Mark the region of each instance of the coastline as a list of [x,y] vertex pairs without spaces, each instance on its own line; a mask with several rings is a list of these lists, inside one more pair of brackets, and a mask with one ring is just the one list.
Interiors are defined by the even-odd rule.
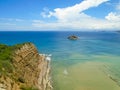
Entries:
[[[119,44],[119,40],[116,36],[116,33],[108,33],[104,32],[99,34],[95,33],[83,33],[82,37],[80,32],[80,35],[78,32],[78,36],[81,36],[81,40],[73,42],[70,42],[72,41],[66,39],[66,36],[68,35],[63,35],[63,33],[60,33],[60,35],[58,35],[59,38],[50,33],[45,33],[43,34],[37,32],[35,33],[22,33],[22,31],[20,35],[16,33],[15,32],[16,36],[12,35],[14,34],[3,33],[4,37],[3,37],[1,32],[1,38],[3,38],[4,39],[0,41],[3,43],[5,43],[9,45],[12,45],[16,43],[28,41],[34,42],[37,46],[39,51],[42,53],[51,53],[55,56],[52,59],[52,64],[51,62],[52,68],[52,76],[53,83],[52,83],[54,87],[57,87],[57,89],[56,88],[53,90],[59,90],[59,88],[66,87],[64,86],[66,85],[59,85],[63,82],[63,83],[67,83],[66,86],[70,86],[68,90],[72,90],[80,84],[77,83],[75,84],[74,85],[75,81],[77,82],[79,81],[79,77],[75,77],[75,75],[79,74],[82,75],[79,70],[84,70],[87,72],[86,68],[88,67],[87,64],[83,65],[85,67],[79,67],[79,65],[77,69],[77,64],[89,61],[91,62],[96,61],[105,62],[111,64],[110,67],[108,64],[108,69],[113,71],[108,75],[107,73],[106,76],[112,80],[110,82],[118,80],[119,81],[120,79],[118,78],[120,75],[119,67],[120,59],[119,55],[120,53]],[[44,60],[42,61],[38,59],[36,60],[39,60],[39,63],[44,62]],[[75,72],[74,71],[75,69],[76,73],[75,74],[70,74]],[[21,37],[20,36],[23,36],[27,38],[24,38],[24,39]],[[70,82],[74,82],[73,84],[69,84]],[[36,66],[35,69],[33,66],[33,70],[36,70]],[[118,82],[114,82],[113,85],[114,85]],[[7,37],[8,34],[11,37]],[[44,37],[45,38],[42,38],[42,34]],[[47,66],[46,62],[44,65]],[[29,37],[32,35],[33,35],[33,37]],[[94,74],[97,72],[95,71],[93,74]],[[62,77],[63,77],[63,79],[59,79]],[[36,82],[39,80],[37,78]],[[93,71],[94,71],[94,69],[90,70]],[[113,36],[112,38],[109,36]],[[92,73],[88,73],[86,74],[90,74]],[[45,36],[48,35],[48,37]],[[96,78],[95,78],[96,80],[98,79]],[[112,87],[112,85],[109,86]],[[12,42],[10,41],[13,40]],[[43,55],[45,54],[40,54]],[[55,73],[53,73],[54,72],[55,70]],[[36,77],[38,78],[39,76]],[[42,81],[44,80],[43,78]],[[66,88],[64,89],[67,90]],[[107,35],[107,39],[106,37]],[[14,37],[14,41],[13,39]],[[55,65],[55,69],[54,67]],[[78,69],[78,73],[77,72]],[[55,76],[55,80],[54,78]]]
[[[41,71],[39,75],[38,82],[38,86],[40,90],[52,90],[53,86],[52,88],[51,80],[50,71],[51,73],[50,61],[47,60],[48,55],[44,54],[39,54],[40,57],[42,57],[42,62],[41,60],[39,61],[40,63],[38,66],[40,70],[41,68]],[[50,57],[49,56],[49,58],[50,58]]]
[[[39,55],[39,53],[37,49],[34,45],[35,44],[29,43],[24,43],[22,44],[18,44],[14,46],[11,47],[6,45],[0,45],[3,47],[5,46],[6,48],[2,49],[4,52],[4,49],[6,50],[8,48],[10,49],[8,55],[9,56],[11,61],[8,65],[10,65],[14,68],[10,70],[12,71],[10,72],[8,71],[9,69],[8,67],[6,71],[7,64],[6,66],[6,62],[4,62],[5,66],[5,67],[2,67],[1,65],[0,69],[4,70],[2,71],[4,72],[0,73],[0,90],[52,90],[50,71],[51,71],[50,63],[51,62],[47,60],[47,56],[43,55]],[[6,52],[8,52],[7,50]],[[6,54],[5,52],[4,54]],[[10,56],[9,54],[10,52]]]

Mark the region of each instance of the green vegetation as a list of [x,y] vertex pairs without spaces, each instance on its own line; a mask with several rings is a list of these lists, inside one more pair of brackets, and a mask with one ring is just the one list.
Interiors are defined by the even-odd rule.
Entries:
[[26,45],[31,45],[31,43],[27,42],[29,43],[17,44],[13,46],[9,46],[4,44],[0,44],[0,77],[4,76],[6,80],[6,77],[8,77],[14,81],[19,84],[19,83],[23,83],[21,84],[25,86],[22,86],[20,85],[21,90],[38,90],[36,87],[32,86],[27,86],[25,81],[24,77],[21,76],[17,77],[16,73],[20,73],[16,71],[18,70],[15,68],[13,63],[14,63],[13,55],[14,57],[16,53],[15,52],[16,50],[20,50],[23,45],[28,44]]
[[[0,75],[5,74],[3,75],[7,75],[11,73],[12,73],[14,68],[12,62],[12,56],[14,52],[16,49],[20,49],[22,46],[23,45],[27,43],[22,43],[24,44],[17,44],[13,46],[9,46],[2,44],[0,44]],[[28,42],[27,44],[32,44]]]
[[8,46],[3,44],[0,44],[0,60],[11,60],[11,56],[10,58],[11,54],[11,47]]
[[11,62],[12,60],[12,47],[6,46],[8,45],[0,44],[0,72],[1,74],[5,74],[9,73],[13,71],[13,67]]

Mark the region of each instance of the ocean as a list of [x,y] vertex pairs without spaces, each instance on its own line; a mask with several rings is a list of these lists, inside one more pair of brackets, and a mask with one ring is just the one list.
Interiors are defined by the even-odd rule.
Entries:
[[[99,32],[95,31],[96,32],[89,32],[69,31],[30,31],[32,32],[24,31],[26,32],[20,31],[11,31],[13,32],[5,31],[7,32],[1,31],[0,34],[0,43],[10,45],[19,44],[17,43],[31,42],[35,44],[39,51],[39,53],[52,54],[51,66],[52,70],[51,69],[52,82],[54,90],[120,90],[120,39],[120,33],[118,32],[107,32],[103,31]],[[79,37],[79,39],[74,41],[66,39],[69,35],[75,35]]]

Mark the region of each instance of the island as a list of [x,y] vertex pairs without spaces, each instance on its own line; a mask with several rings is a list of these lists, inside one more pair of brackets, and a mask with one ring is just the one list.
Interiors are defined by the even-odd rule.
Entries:
[[18,44],[13,46],[3,45],[5,44],[0,44],[0,90],[50,90],[52,89],[50,73],[50,61],[46,59],[48,57],[44,54],[39,54],[38,50],[37,49],[34,44],[30,43],[24,43],[22,44]]
[[78,36],[72,35],[67,38],[70,40],[77,40],[78,38]]

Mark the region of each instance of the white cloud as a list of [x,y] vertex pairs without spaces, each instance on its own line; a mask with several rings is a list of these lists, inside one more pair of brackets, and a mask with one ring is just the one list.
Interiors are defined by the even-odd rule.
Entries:
[[14,21],[19,22],[25,21],[25,20],[17,18],[0,18],[1,21],[6,21],[10,22]]
[[109,1],[107,0],[85,0],[80,3],[70,7],[62,8],[57,8],[53,10],[55,11],[51,12],[50,10],[48,16],[46,14],[46,17],[52,17],[53,16],[57,18],[57,21],[49,23],[50,22],[35,22],[34,21],[33,26],[41,29],[65,29],[70,30],[74,29],[83,30],[87,29],[92,30],[96,29],[97,30],[107,30],[118,29],[120,28],[120,24],[119,19],[120,21],[120,15],[116,13],[109,13],[106,17],[105,15],[105,19],[99,19],[88,15],[84,13],[83,12],[83,11],[93,7],[96,7],[103,3]]
[[115,12],[110,12],[105,18],[110,21],[116,22],[120,22],[120,14],[119,14]]
[[62,8],[58,8],[54,9],[54,11],[53,12],[49,11],[48,17],[53,16],[57,18],[59,20],[66,21],[71,19],[74,20],[72,19],[77,19],[81,17],[81,14],[79,14],[83,11],[93,7],[96,7],[101,4],[110,0],[85,0],[80,3],[70,7]]
[[1,21],[13,21],[13,19],[11,18],[0,18]]
[[78,30],[89,30],[87,29],[92,30],[108,30],[119,29],[120,27],[120,22],[111,22],[107,20],[101,20],[93,18],[88,18],[90,19],[84,19],[81,21],[66,22],[61,22],[47,23],[46,22],[40,23],[33,23],[33,26],[41,29],[48,30],[75,30],[73,29]]
[[22,19],[14,19],[15,21],[20,22],[25,21]]
[[0,26],[7,26],[5,25],[10,26],[15,26],[17,24],[11,23],[0,23]]
[[37,23],[43,23],[43,21],[39,20],[32,20],[32,22]]
[[116,5],[116,9],[120,11],[120,2]]
[[44,7],[46,8],[43,8],[43,12],[40,13],[40,14],[43,18],[47,18],[48,16],[48,19],[51,15],[48,14],[50,13],[48,8]]
[[[27,20],[11,18],[0,18],[1,24],[0,22],[0,27],[4,28],[8,27],[8,29],[12,27],[12,29],[25,30],[75,30],[73,29],[78,30],[115,30],[120,29],[120,5],[116,4],[118,5],[114,8],[116,9],[117,8],[116,12],[111,12],[102,19],[101,19],[94,17],[91,16],[84,13],[84,11],[89,9],[90,8],[97,7],[101,4],[106,3],[108,3],[109,0],[84,0],[80,3],[76,4],[73,6],[68,7],[64,8],[57,8],[52,11],[51,12],[48,8],[44,8],[43,11],[42,13],[41,11],[41,16],[43,16],[43,18],[49,18],[50,19],[46,21],[46,19],[45,20]],[[53,19],[56,18],[53,22],[52,18]],[[27,25],[23,25],[26,23],[28,23]],[[12,24],[12,23],[16,23],[17,24]],[[51,22],[49,21],[52,20]],[[6,21],[7,23],[4,22]],[[32,26],[31,24],[32,21]],[[22,22],[22,26],[21,24]]]

